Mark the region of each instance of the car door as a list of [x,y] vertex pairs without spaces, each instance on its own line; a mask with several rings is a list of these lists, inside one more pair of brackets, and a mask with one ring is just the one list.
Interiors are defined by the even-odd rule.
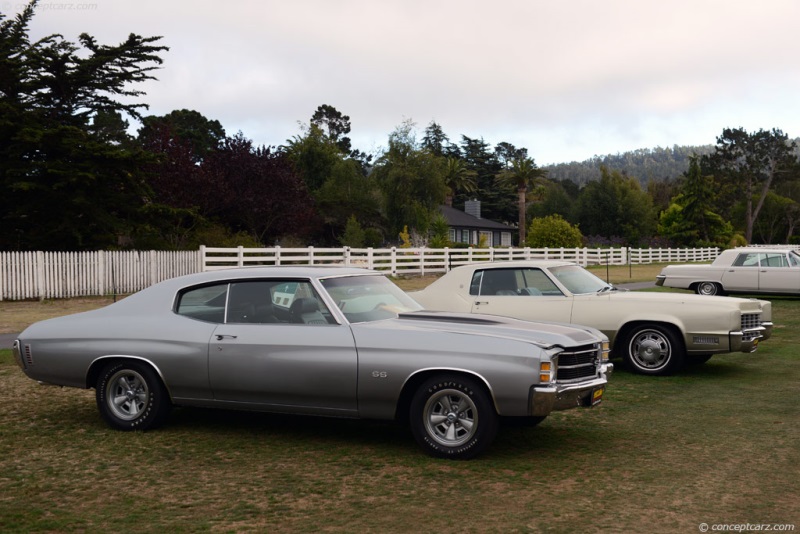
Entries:
[[761,259],[759,271],[759,291],[777,293],[796,292],[800,291],[800,266],[790,264],[790,260],[794,257],[783,253],[765,253]]
[[[279,411],[336,415],[355,415],[357,411],[357,355],[354,340],[349,326],[336,323],[309,281],[273,281],[258,286],[252,282],[231,283],[226,322],[218,326],[212,337],[209,348],[209,377],[215,400],[258,405]],[[259,309],[263,311],[253,320],[234,311],[241,309]],[[287,283],[292,285],[291,303],[285,300]],[[250,302],[243,305],[237,301],[237,293],[245,296]],[[292,310],[292,315],[286,315],[287,310],[276,310],[278,301],[281,307]],[[264,313],[264,308],[273,313]]]
[[721,282],[726,291],[753,291],[758,290],[759,284],[759,278],[760,258],[761,254],[750,252],[748,253],[740,253],[734,260],[731,266],[727,268],[723,271]]
[[480,313],[507,316],[527,320],[562,322],[570,322],[573,301],[572,297],[564,294],[541,268],[496,268],[475,270],[469,292],[473,296],[472,313]]

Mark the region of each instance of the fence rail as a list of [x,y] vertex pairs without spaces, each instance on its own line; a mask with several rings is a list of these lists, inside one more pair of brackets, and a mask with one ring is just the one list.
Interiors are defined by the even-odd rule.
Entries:
[[697,262],[712,261],[720,253],[717,247],[689,249],[569,248],[495,248],[481,249],[445,248],[441,249],[421,248],[358,249],[354,248],[283,248],[279,247],[263,248],[223,248],[201,247],[202,263],[206,271],[237,267],[267,265],[323,265],[338,264],[387,271],[394,275],[425,274],[446,272],[457,266],[475,262],[544,259],[569,261],[584,265],[610,265],[643,264],[669,262]]
[[567,260],[583,265],[612,265],[711,261],[720,253],[717,248],[686,249],[570,248],[533,249],[529,248],[445,249],[413,248],[364,249],[348,248],[280,248],[224,248],[200,247],[199,251],[104,251],[82,252],[0,252],[0,300],[46,299],[133,293],[162,280],[185,274],[243,266],[278,265],[346,265],[380,270],[395,275],[422,275],[446,272],[455,267],[473,262],[542,259]]

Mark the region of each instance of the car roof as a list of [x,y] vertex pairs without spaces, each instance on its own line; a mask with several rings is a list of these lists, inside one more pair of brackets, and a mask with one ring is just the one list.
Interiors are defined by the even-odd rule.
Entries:
[[511,260],[507,261],[503,260],[483,262],[476,262],[461,266],[459,268],[463,267],[484,268],[502,268],[525,267],[551,267],[577,265],[577,263],[571,261],[561,260],[532,259],[530,260]]

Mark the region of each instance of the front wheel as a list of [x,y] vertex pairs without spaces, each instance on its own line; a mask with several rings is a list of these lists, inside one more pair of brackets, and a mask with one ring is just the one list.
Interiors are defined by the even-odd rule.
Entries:
[[684,350],[681,342],[672,329],[666,326],[645,324],[634,327],[625,338],[623,358],[628,368],[640,374],[653,375],[669,375],[682,367],[684,360]]
[[695,286],[695,290],[698,295],[710,296],[717,295],[722,295],[723,291],[721,285],[714,282],[700,282]]
[[483,452],[495,438],[498,427],[498,417],[488,394],[478,382],[468,377],[454,375],[435,377],[423,383],[415,393],[410,406],[410,420],[412,433],[419,444],[427,453],[437,457],[455,459],[469,459]]
[[137,361],[123,361],[109,364],[101,372],[96,385],[96,402],[101,415],[110,426],[119,430],[144,430],[155,428],[164,422],[172,406],[167,391],[153,369],[145,363]]

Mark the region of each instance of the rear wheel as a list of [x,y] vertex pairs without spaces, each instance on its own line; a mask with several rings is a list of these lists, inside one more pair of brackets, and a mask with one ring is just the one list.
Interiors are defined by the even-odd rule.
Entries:
[[695,290],[698,295],[712,296],[713,295],[719,295],[723,294],[722,288],[719,283],[711,282],[700,282],[695,286]]
[[498,427],[498,417],[488,394],[476,380],[458,375],[443,375],[431,379],[423,383],[415,393],[410,406],[410,421],[412,433],[419,444],[427,453],[437,457],[456,459],[469,459],[483,452],[495,438]]
[[171,403],[165,388],[152,367],[142,362],[133,360],[114,362],[105,367],[100,374],[96,386],[96,402],[101,415],[110,426],[119,430],[144,430],[155,428],[164,422],[171,408]]
[[634,327],[625,338],[623,357],[628,368],[640,374],[655,375],[668,375],[680,369],[684,361],[684,350],[681,342],[671,327],[660,325],[645,324]]

